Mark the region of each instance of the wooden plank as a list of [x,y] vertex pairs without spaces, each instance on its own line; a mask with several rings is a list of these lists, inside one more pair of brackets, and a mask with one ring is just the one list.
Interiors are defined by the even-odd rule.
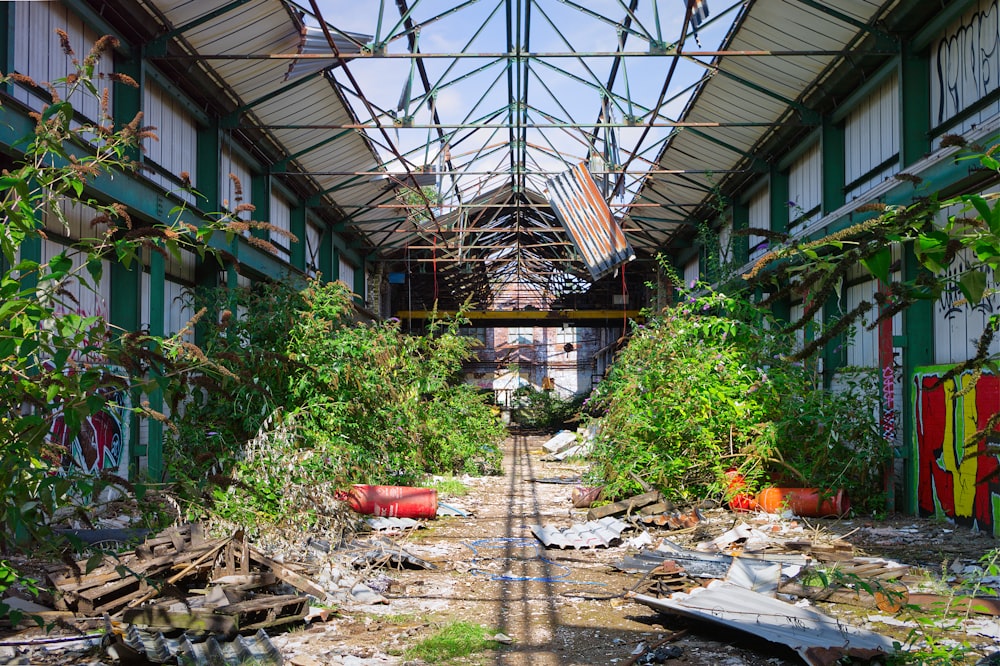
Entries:
[[651,491],[609,504],[590,509],[587,515],[588,521],[598,520],[605,517],[616,515],[632,511],[651,504],[664,501],[661,493],[657,491]]
[[646,516],[663,513],[674,510],[674,505],[669,501],[662,501],[643,507],[640,511],[640,515]]
[[122,622],[129,624],[142,625],[157,628],[179,628],[207,632],[216,632],[231,635],[237,633],[239,629],[238,617],[230,614],[221,614],[209,609],[203,609],[194,608],[178,611],[156,606],[125,609],[122,615]]
[[311,580],[293,571],[287,567],[265,556],[255,549],[250,547],[249,551],[251,559],[268,568],[274,573],[277,578],[291,585],[297,589],[313,596],[321,600],[325,599],[327,595],[327,591]]
[[272,585],[276,582],[277,578],[273,572],[262,572],[260,573],[226,575],[214,578],[208,582],[212,585],[238,586],[241,587],[260,587]]

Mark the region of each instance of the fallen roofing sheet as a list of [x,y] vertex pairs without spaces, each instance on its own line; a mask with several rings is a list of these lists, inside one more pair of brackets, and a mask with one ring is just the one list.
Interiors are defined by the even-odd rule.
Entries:
[[567,430],[561,430],[542,445],[542,448],[551,453],[556,453],[568,447],[577,441],[577,433]]
[[538,540],[546,547],[557,547],[563,549],[568,547],[575,548],[607,547],[620,541],[622,532],[631,526],[627,523],[612,517],[606,517],[599,520],[576,524],[564,530],[550,526],[531,525],[529,528]]
[[[632,556],[625,557],[615,568],[628,573],[645,573],[651,571],[668,560],[673,561],[680,566],[692,577],[725,578],[735,558],[729,555],[720,553],[709,553],[684,549],[677,546],[665,538],[657,549],[645,549]],[[740,559],[751,560],[764,563],[778,563],[784,565],[804,565],[809,562],[808,558],[798,553],[769,553],[765,555],[744,554]]]
[[119,644],[112,647],[124,662],[126,656],[121,652],[131,650],[148,663],[199,664],[236,665],[250,663],[262,666],[279,666],[284,662],[281,652],[274,646],[266,632],[259,630],[255,635],[227,638],[221,635],[191,636],[185,633],[176,638],[168,638],[162,633],[143,630],[129,624]]
[[772,642],[789,646],[799,654],[808,665],[825,666],[832,664],[845,655],[870,658],[880,653],[893,653],[893,640],[876,633],[848,625],[813,608],[802,608],[740,587],[724,581],[715,580],[704,587],[694,589],[687,593],[676,593],[664,599],[643,595],[634,595],[634,600],[657,611],[715,623],[747,632]]

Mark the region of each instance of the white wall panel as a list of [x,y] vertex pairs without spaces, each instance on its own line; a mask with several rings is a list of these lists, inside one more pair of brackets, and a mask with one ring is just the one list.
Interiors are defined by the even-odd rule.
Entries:
[[[65,252],[72,262],[72,270],[61,286],[63,292],[55,306],[55,313],[74,313],[84,316],[101,316],[107,318],[109,314],[108,305],[110,301],[110,263],[106,260],[102,260],[102,274],[100,280],[94,283],[88,271],[83,267],[86,261],[85,256],[58,242],[50,239],[42,239],[41,258],[42,263],[48,262],[59,254]],[[85,276],[85,282],[77,278],[78,275]],[[87,360],[79,358],[75,360]]]
[[[53,82],[75,71],[72,61],[74,57],[82,61],[100,36],[86,27],[81,19],[60,2],[14,2],[15,21],[14,52],[14,68],[16,72],[29,76],[37,83]],[[96,121],[100,120],[100,101],[89,95],[74,95],[71,99],[74,109],[90,120]],[[14,95],[18,100],[37,110],[41,109],[43,99],[32,94],[21,84],[16,84]],[[103,73],[113,72],[113,57],[109,49],[100,59],[95,67],[95,77]],[[65,30],[75,55],[69,55],[63,52],[56,29]],[[113,87],[104,80],[94,79],[98,88],[109,87],[109,105],[113,104]],[[60,91],[64,98],[66,92]]]
[[822,200],[822,165],[820,144],[817,143],[796,160],[789,169],[789,192],[788,229],[792,232],[819,217]]
[[[990,317],[1000,311],[1000,296],[996,292],[1000,287],[995,277],[990,273],[987,278],[986,297],[976,305],[971,305],[957,288],[948,289],[934,304],[933,336],[934,340],[934,363],[947,364],[961,362],[974,356],[977,342]],[[972,256],[966,251],[960,251],[947,272],[947,276],[955,276],[966,269]],[[938,222],[943,224],[948,216],[961,213],[959,206],[941,210]],[[990,347],[991,354],[1000,353],[1000,336],[996,337]],[[1000,188],[992,188],[982,193],[997,192]]]
[[[159,140],[149,140],[145,142],[144,162],[151,162],[176,178],[183,172],[187,172],[192,183],[197,181],[196,161],[197,141],[197,122],[175,96],[168,93],[151,78],[147,78],[143,92],[142,110],[144,114],[143,125],[152,126]],[[143,174],[166,190],[173,192],[190,204],[197,204],[194,195],[181,189],[178,183],[162,173],[144,169]]]
[[319,258],[322,235],[320,228],[311,223],[307,223],[306,234],[306,273],[314,277],[318,271],[320,260]]
[[952,132],[962,132],[997,115],[1000,110],[996,101],[961,123],[950,123],[953,118],[977,102],[1000,88],[1000,0],[980,0],[958,20],[954,22],[930,48],[931,94],[930,98],[932,127],[943,126]]
[[[753,195],[749,202],[749,227],[770,230],[770,190],[768,186]],[[752,262],[767,252],[768,246],[766,237],[754,235],[749,235],[749,257]]]
[[847,183],[856,183],[846,194],[849,201],[900,170],[897,162],[875,173],[871,172],[881,164],[897,156],[899,151],[899,101],[898,76],[892,75],[849,115],[845,123],[845,154],[846,168],[845,179]]
[[[252,182],[252,172],[249,164],[233,152],[227,143],[222,150],[220,169],[220,192],[223,200],[222,205],[227,211],[234,211],[240,203],[251,203],[250,189]],[[251,211],[244,211],[238,215],[239,219],[248,221],[252,219]]]
[[344,281],[353,292],[354,289],[354,275],[355,267],[344,259],[340,257],[339,266],[339,280]]
[[[270,196],[270,218],[268,221],[271,225],[288,233],[291,233],[291,207],[285,198],[279,194],[272,192]],[[287,261],[290,254],[290,240],[287,236],[277,233],[272,232],[270,236],[270,242],[279,249],[279,255]],[[302,242],[301,238],[298,242]]]
[[684,287],[686,288],[700,279],[699,272],[699,262],[697,258],[691,260],[685,265],[683,277],[684,281]]
[[[185,285],[167,278],[164,285],[165,307],[164,331],[166,335],[173,335],[181,331],[188,324],[194,313],[189,288]],[[193,341],[195,333],[191,329],[184,338]]]

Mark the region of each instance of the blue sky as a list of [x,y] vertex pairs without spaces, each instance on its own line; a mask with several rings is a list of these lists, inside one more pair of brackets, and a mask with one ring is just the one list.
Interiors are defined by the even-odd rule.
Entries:
[[[419,51],[430,54],[507,52],[507,11],[523,45],[527,43],[531,54],[549,54],[532,60],[520,72],[527,75],[528,127],[541,123],[594,123],[602,109],[602,90],[613,62],[610,57],[559,57],[555,55],[614,51],[618,45],[617,23],[626,16],[627,2],[616,0],[565,2],[558,0],[480,0],[476,1],[410,0],[413,21],[421,24],[459,5],[456,11],[422,27],[419,36]],[[441,84],[433,103],[443,124],[466,123],[494,116],[491,123],[506,123],[509,100],[505,63],[495,58],[427,58],[423,60],[431,84]],[[392,141],[407,157],[411,168],[437,162],[445,144],[455,166],[466,171],[507,173],[509,166],[508,129],[443,130],[456,133],[442,142],[434,129],[414,127],[388,129]],[[542,191],[546,172],[559,171],[586,158],[591,149],[604,150],[607,132],[599,132],[596,143],[590,138],[594,129],[537,128],[527,131],[527,171],[539,173],[528,177],[528,186]],[[628,57],[611,90],[615,97],[611,112],[613,120],[620,121],[628,114],[648,121],[663,88],[671,57]],[[395,110],[407,80],[414,75],[413,97],[423,92],[409,59],[363,58],[350,61],[348,67],[366,99],[381,110]],[[399,35],[398,11],[394,0],[318,0],[325,20],[339,30],[381,36]],[[685,7],[683,0],[640,0],[624,50],[645,53],[651,49],[651,39],[669,43],[678,41]],[[659,115],[676,120],[690,95],[684,93],[706,70],[699,63],[683,60],[678,65]],[[734,0],[710,0],[711,18],[723,17],[699,30],[701,48],[689,37],[684,50],[716,50],[737,13]],[[670,128],[654,127],[647,134],[629,171],[642,169],[643,159],[654,160]],[[464,198],[496,186],[504,177],[475,173],[460,180]],[[619,163],[625,161],[642,134],[642,127],[618,129],[615,138],[621,149]],[[410,104],[409,113],[417,125],[431,122],[427,104]],[[407,38],[396,38],[386,45],[387,54],[406,53]],[[390,171],[402,168],[384,146],[379,149]],[[351,98],[356,115],[364,122],[371,119],[363,103]],[[349,86],[345,72],[335,70],[337,80]],[[374,141],[385,143],[380,132],[370,131]],[[383,115],[381,122],[391,126],[392,118]]]

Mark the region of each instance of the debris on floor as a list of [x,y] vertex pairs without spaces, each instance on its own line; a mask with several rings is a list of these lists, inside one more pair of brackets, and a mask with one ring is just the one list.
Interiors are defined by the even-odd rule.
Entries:
[[555,547],[562,549],[569,548],[584,549],[582,548],[609,547],[620,542],[622,532],[631,528],[629,524],[612,517],[606,517],[596,520],[576,524],[568,528],[561,529],[548,525],[532,525],[528,528],[546,548]]
[[810,665],[821,666],[833,665],[846,656],[869,659],[882,654],[890,654],[895,650],[891,638],[860,628],[854,627],[841,620],[827,615],[813,608],[805,608],[760,594],[725,581],[716,580],[703,587],[697,587],[688,592],[680,592],[663,599],[639,594],[633,597],[634,601],[658,611],[713,623],[752,634],[772,642],[786,645],[794,650]]

